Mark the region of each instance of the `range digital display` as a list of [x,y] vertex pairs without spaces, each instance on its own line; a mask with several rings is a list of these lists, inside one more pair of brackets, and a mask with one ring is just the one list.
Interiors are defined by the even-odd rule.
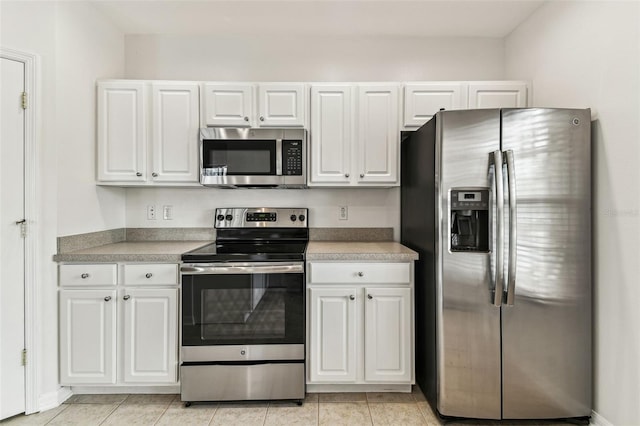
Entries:
[[246,222],[273,222],[277,221],[277,214],[274,212],[250,212],[246,214]]

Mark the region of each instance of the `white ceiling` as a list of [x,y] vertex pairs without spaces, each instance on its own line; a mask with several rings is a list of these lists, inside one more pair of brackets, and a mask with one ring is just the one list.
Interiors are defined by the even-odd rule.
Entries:
[[233,1],[203,0],[198,1],[188,0],[153,0],[131,1],[97,0],[92,3],[104,13],[126,34],[176,34],[251,35],[290,35],[325,36],[329,35],[368,36],[470,37],[503,37],[507,35],[536,10],[544,1],[496,0],[456,0],[440,1],[418,0],[409,1],[345,0],[237,0]]

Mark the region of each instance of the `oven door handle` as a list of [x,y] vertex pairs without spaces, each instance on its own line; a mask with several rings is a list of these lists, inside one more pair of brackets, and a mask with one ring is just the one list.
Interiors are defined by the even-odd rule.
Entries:
[[294,273],[300,274],[304,272],[303,262],[296,262],[294,263],[278,263],[246,264],[218,264],[214,265],[208,264],[187,264],[182,266],[180,270],[183,275],[200,275],[223,274],[271,274]]

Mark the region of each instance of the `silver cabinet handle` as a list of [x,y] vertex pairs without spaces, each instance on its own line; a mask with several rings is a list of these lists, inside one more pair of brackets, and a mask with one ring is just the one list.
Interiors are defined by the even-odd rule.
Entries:
[[152,177],[156,177],[159,175],[155,172],[153,172],[152,175]]
[[128,300],[130,299],[130,295],[124,295],[123,298],[124,300]]
[[111,300],[111,296],[106,296],[105,298],[104,296],[104,301],[107,302],[109,302]]
[[349,173],[345,173],[344,177],[345,176],[347,178],[349,178],[350,174],[349,176]]
[[142,175],[142,173],[141,172],[137,172],[136,175],[137,177],[141,177]]
[[349,298],[351,300],[355,300],[355,296],[354,295],[350,295]]
[[364,273],[360,271],[360,272],[357,273],[358,277],[363,277],[364,275]]
[[361,173],[360,176],[360,178],[364,178],[365,174]]
[[81,276],[82,279],[85,279],[89,277],[89,274],[87,273],[82,273]]
[[373,297],[370,293],[369,295],[368,293],[367,298],[371,300],[372,298],[373,300]]
[[245,123],[246,122],[250,121],[249,120],[249,119],[246,115],[244,118]]
[[509,245],[508,272],[506,298],[506,305],[513,305],[515,296],[516,265],[517,259],[517,216],[516,181],[514,163],[514,154],[512,150],[508,150],[504,153],[506,154],[508,192],[509,200],[509,237],[508,241]]
[[503,280],[504,258],[503,248],[504,240],[504,226],[503,222],[504,214],[504,197],[502,167],[503,163],[502,152],[499,150],[492,153],[493,157],[494,177],[496,189],[496,246],[495,250],[496,254],[495,290],[493,305],[497,306],[501,306],[503,297]]
[[148,279],[152,277],[154,275],[151,273],[146,273],[145,277]]
[[261,119],[259,120],[263,122],[264,120],[265,122],[265,118],[262,116],[261,115],[259,119]]

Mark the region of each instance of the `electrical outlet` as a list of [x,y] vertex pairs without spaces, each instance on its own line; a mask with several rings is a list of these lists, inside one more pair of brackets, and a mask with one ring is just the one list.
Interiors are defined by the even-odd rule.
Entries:
[[173,209],[172,205],[164,205],[163,208],[163,219],[166,220],[172,220],[173,218]]
[[339,220],[348,220],[348,206],[340,206],[339,209]]
[[154,205],[148,205],[147,208],[147,220],[156,220],[156,206]]

